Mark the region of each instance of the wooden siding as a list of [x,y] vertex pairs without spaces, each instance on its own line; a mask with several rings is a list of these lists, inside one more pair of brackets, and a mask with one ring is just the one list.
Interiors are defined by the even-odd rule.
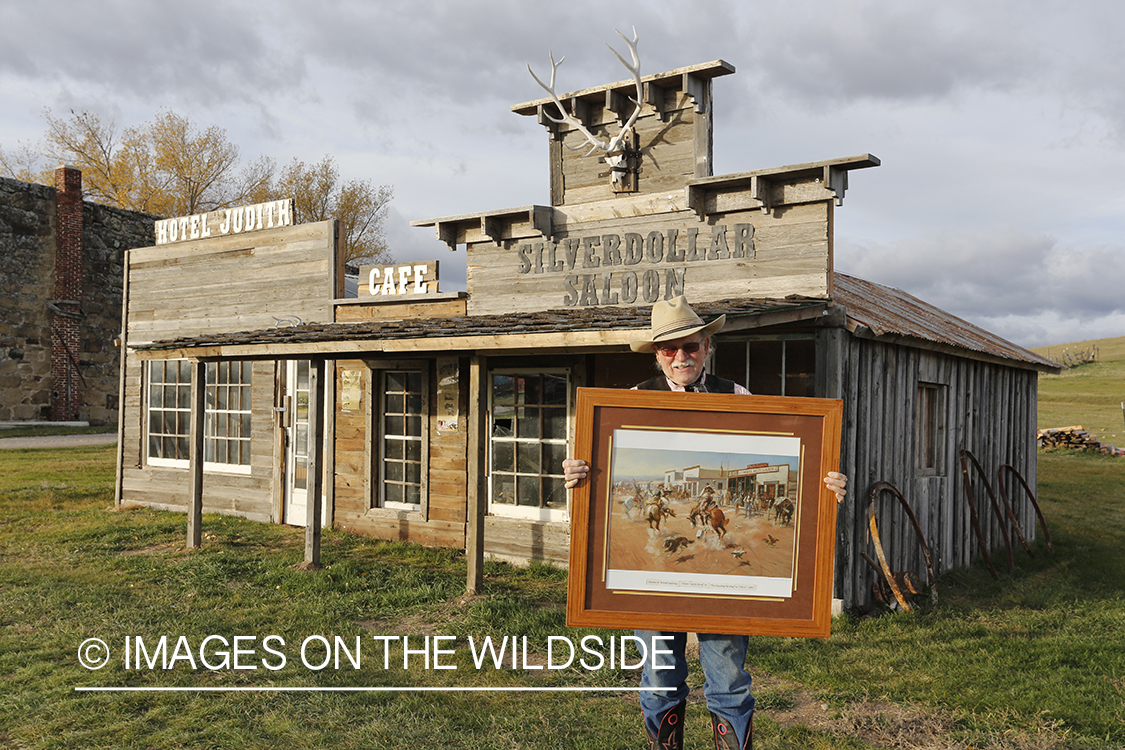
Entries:
[[335,220],[318,223],[132,250],[129,255],[128,278],[127,343],[132,344],[181,336],[272,328],[282,319],[324,323],[333,322],[332,300],[335,295]]
[[[694,302],[734,298],[783,298],[789,295],[824,297],[828,294],[830,215],[828,201],[782,207],[767,214],[757,210],[710,214],[702,223],[693,211],[682,209],[657,213],[602,215],[594,212],[590,221],[557,211],[553,237],[555,260],[562,265],[559,271],[546,270],[552,252],[549,242],[543,252],[545,269],[535,263],[535,241],[514,239],[496,243],[475,232],[466,232],[469,288],[475,292],[468,302],[469,314],[480,315],[602,305],[643,305],[683,293]],[[625,264],[596,245],[588,259],[582,249],[566,254],[565,241],[590,237],[599,240],[613,234],[623,242],[627,234],[637,234],[646,239],[653,233],[660,233],[663,243],[675,231],[678,251],[685,252],[690,231],[698,231],[697,246],[706,255],[717,227],[725,227],[728,253],[724,258],[669,261],[670,244],[664,247],[662,259]],[[735,225],[748,224],[753,227],[752,257],[735,257]],[[647,271],[657,273],[659,282],[656,299],[645,299],[641,281]],[[626,274],[641,288],[632,300],[626,298],[622,285]],[[670,289],[667,276],[673,272],[682,278],[682,291]]]
[[[251,385],[251,454],[250,475],[208,470],[204,473],[203,488],[204,512],[229,514],[267,522],[277,520],[274,499],[275,484],[274,467],[282,459],[275,453],[274,361],[254,362]],[[153,466],[146,463],[144,384],[148,381],[143,376],[145,364],[130,354],[124,362],[126,394],[123,410],[119,475],[121,479],[120,501],[154,508],[184,512],[188,508],[190,468],[178,467]]]
[[338,300],[335,308],[335,322],[343,323],[362,322],[374,320],[396,320],[433,317],[438,318],[466,315],[466,298],[460,297],[452,299],[428,300],[423,298],[408,302],[381,303],[369,302],[350,302],[345,304]]
[[[875,559],[867,520],[868,492],[877,481],[889,481],[902,492],[923,529],[937,574],[981,561],[970,517],[959,457],[962,448],[971,451],[988,474],[987,480],[996,492],[996,473],[1002,464],[1012,464],[1033,488],[1036,481],[1036,372],[855,337],[831,344],[842,356],[836,376],[828,375],[822,380],[826,395],[845,399],[841,468],[849,477],[849,494],[838,519],[836,595],[849,606],[870,604],[874,572],[861,556],[861,551]],[[927,573],[913,527],[892,493],[882,493],[877,506],[879,531],[892,571],[912,571],[925,582]],[[918,383],[945,385],[944,414],[946,428],[941,446],[942,471],[936,476],[923,475],[915,467]],[[992,562],[999,572],[1007,568],[1002,532],[979,474],[970,465],[975,505]],[[1035,514],[1022,491],[1010,493],[1025,536],[1030,540],[1036,538]]]
[[[668,92],[662,118],[651,105],[645,104],[634,128],[636,145],[640,152],[640,169],[637,178],[637,192],[644,194],[681,188],[689,178],[709,175],[709,162],[697,166],[697,138],[709,136],[709,113],[695,113],[693,99],[682,92]],[[552,149],[551,176],[561,175],[562,190],[559,205],[608,200],[616,197],[610,182],[610,171],[598,151],[586,157],[590,147],[584,136],[574,130],[564,130],[562,134],[562,148]],[[586,125],[594,135],[606,141],[620,130],[621,122],[613,112],[601,108],[596,114],[597,121]],[[553,113],[554,107],[549,105],[548,111]]]
[[[337,400],[334,448],[337,463],[334,525],[338,528],[383,539],[409,541],[425,545],[464,549],[467,499],[467,396],[468,366],[462,359],[459,369],[459,419],[457,432],[438,432],[437,381],[433,360],[422,359],[411,362],[396,359],[395,364],[424,367],[429,371],[429,463],[426,470],[427,503],[422,511],[416,511],[374,507],[373,495],[378,479],[377,456],[373,454],[378,441],[377,380],[367,360],[341,360],[337,362],[337,378],[344,369],[360,370],[362,374],[362,403],[359,409],[344,411]],[[378,366],[378,361],[372,359],[371,365]]]

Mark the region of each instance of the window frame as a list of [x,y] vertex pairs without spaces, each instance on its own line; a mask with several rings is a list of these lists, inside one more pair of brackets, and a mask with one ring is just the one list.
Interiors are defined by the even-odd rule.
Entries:
[[[545,443],[561,446],[564,456],[569,453],[572,425],[573,395],[572,368],[566,367],[503,367],[489,370],[487,380],[488,409],[487,414],[487,493],[489,514],[501,517],[550,522],[569,522],[569,492],[563,489],[563,508],[540,507],[494,502],[494,484],[496,473],[493,468],[496,450],[495,441],[516,443],[514,471],[500,474],[514,477],[517,483],[520,476],[532,476],[529,472],[520,473],[518,462],[518,443],[533,443],[541,446]],[[550,375],[563,377],[565,381],[566,402],[561,407],[564,423],[561,437],[544,439],[540,437],[533,439],[516,436],[509,438],[498,438],[493,434],[496,409],[494,381],[496,376],[525,376],[537,376]],[[540,481],[547,476],[562,481],[563,473],[553,474],[544,472],[541,464],[539,473]]]
[[[237,440],[247,445],[247,463],[231,463],[203,459],[203,469],[207,472],[247,475],[251,474],[253,415],[253,363],[241,360],[221,360],[221,362],[207,363],[205,383],[206,394],[204,416],[204,457],[208,452],[208,444],[215,446],[217,440]],[[144,389],[144,403],[142,416],[144,437],[143,444],[145,465],[154,467],[183,469],[190,468],[190,458],[169,458],[151,455],[151,446],[153,419],[152,388],[158,382],[153,380],[153,366],[177,362],[177,381],[173,384],[177,391],[177,406],[171,409],[166,408],[162,402],[159,411],[187,415],[187,432],[170,433],[162,431],[159,435],[190,441],[190,393],[193,368],[188,368],[189,379],[185,382],[179,379],[182,375],[182,363],[188,363],[185,358],[162,360],[149,360],[143,371]],[[249,419],[247,435],[229,436],[208,435],[210,428],[218,424],[220,414],[227,415],[226,419],[229,424],[229,415],[236,414],[245,416]],[[249,399],[244,403],[239,389],[239,410],[213,408],[210,404],[216,403],[219,386],[227,389],[229,405],[229,392],[232,386],[249,389]],[[240,383],[217,383],[218,367],[219,363],[238,364]],[[180,389],[186,390],[188,407],[179,406]],[[243,366],[248,366],[250,378],[248,382],[241,382]],[[215,382],[211,381],[211,365],[215,365]],[[214,402],[211,397],[213,387],[216,395]]]
[[[780,355],[781,369],[778,375],[781,387],[781,396],[794,395],[804,396],[808,393],[792,394],[787,392],[790,387],[797,384],[789,381],[795,377],[789,371],[791,356],[788,344],[795,344],[812,347],[813,369],[811,380],[814,393],[817,380],[816,363],[816,338],[814,333],[784,333],[782,334],[750,335],[717,336],[712,339],[712,347],[711,360],[708,364],[708,371],[721,375],[715,365],[719,349],[728,352],[738,344],[741,348],[738,366],[742,372],[736,377],[730,378],[757,395],[769,395],[751,387],[751,372],[756,368],[750,350],[752,344],[779,343],[781,348]],[[729,368],[730,354],[726,352],[727,364]],[[792,358],[796,359],[797,355],[793,353]]]
[[916,389],[916,400],[914,412],[916,424],[915,437],[915,475],[921,477],[945,477],[947,473],[947,457],[944,448],[948,425],[947,405],[948,401],[948,385],[926,381],[918,381]]
[[[371,396],[366,414],[369,452],[367,501],[369,513],[387,511],[397,513],[419,514],[428,521],[429,497],[430,446],[432,439],[431,399],[431,369],[429,360],[368,361],[370,378],[369,391]],[[387,500],[385,482],[394,480],[387,480],[385,476],[386,423],[385,419],[387,397],[386,376],[392,373],[410,373],[420,375],[420,434],[416,437],[420,445],[419,477],[419,503],[415,503]],[[400,414],[405,417],[409,415],[408,410]]]

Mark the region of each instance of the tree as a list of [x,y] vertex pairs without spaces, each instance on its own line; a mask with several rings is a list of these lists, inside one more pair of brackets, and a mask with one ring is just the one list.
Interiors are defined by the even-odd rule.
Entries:
[[119,133],[114,120],[103,121],[96,113],[72,113],[69,119],[53,117],[49,110],[44,114],[48,124],[45,151],[47,156],[72,164],[82,171],[84,191],[95,201],[122,208],[165,216],[187,215],[241,204],[272,179],[274,165],[266,158],[240,167],[238,147],[229,141],[224,129],[213,125],[200,132],[187,117],[165,110],[152,121]]
[[[392,262],[386,243],[384,222],[393,191],[389,186],[376,186],[369,180],[341,180],[336,162],[330,155],[310,166],[294,158],[274,182],[275,162],[265,157],[243,165],[237,146],[230,142],[224,129],[212,126],[200,131],[187,117],[162,110],[153,121],[119,132],[115,122],[88,112],[74,113],[67,119],[53,117],[48,109],[44,114],[48,124],[42,155],[72,165],[82,170],[84,193],[95,202],[164,217],[186,215],[283,198],[293,198],[298,221],[313,222],[334,218],[339,221],[345,244],[345,262],[354,265],[362,261],[379,263]],[[0,151],[0,172],[28,181],[53,184],[53,171],[36,168],[41,159],[28,145],[12,155]]]
[[376,186],[369,180],[356,179],[341,181],[337,165],[331,156],[325,156],[321,161],[310,166],[295,158],[282,171],[274,188],[275,197],[292,197],[298,221],[322,221],[334,217],[339,223],[345,246],[345,262],[351,265],[366,261],[374,264],[392,262],[386,242],[384,223],[393,191],[390,186]]

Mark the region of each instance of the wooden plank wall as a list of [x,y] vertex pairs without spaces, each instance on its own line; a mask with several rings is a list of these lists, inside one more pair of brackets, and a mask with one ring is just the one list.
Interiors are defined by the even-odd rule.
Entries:
[[[694,100],[682,92],[667,91],[663,120],[651,104],[645,104],[634,128],[641,155],[641,167],[637,182],[638,192],[644,194],[679,189],[690,177],[709,176],[709,173],[697,174],[697,125],[703,128],[703,136],[707,136],[708,114],[694,112]],[[601,151],[585,157],[590,148],[584,136],[574,129],[564,133],[562,148],[552,149],[551,173],[561,175],[562,187],[561,199],[554,205],[575,204],[611,199],[616,196],[610,184],[609,167],[599,158]],[[605,142],[620,131],[621,123],[612,111],[598,109],[598,122],[587,127]],[[654,150],[660,151],[658,160],[651,155]]]
[[132,250],[127,270],[129,287],[127,340],[130,344],[193,335],[274,328],[280,319],[325,323],[333,322],[336,221],[316,223]]
[[[683,210],[636,214],[608,208],[604,214],[594,212],[572,217],[559,210],[553,236],[556,260],[564,263],[563,270],[537,272],[534,266],[521,274],[520,246],[527,246],[532,240],[505,240],[499,246],[474,233],[467,236],[468,286],[473,292],[468,302],[469,314],[488,314],[610,304],[652,304],[639,293],[631,303],[622,297],[622,275],[634,274],[634,285],[649,270],[660,275],[659,299],[670,298],[678,293],[668,293],[666,277],[670,271],[683,275],[683,293],[694,302],[742,297],[826,296],[830,263],[828,202],[779,207],[767,215],[757,210],[740,210],[710,215],[701,223],[693,211]],[[590,262],[598,265],[585,268],[582,250],[573,255],[573,264],[567,259],[563,243],[568,238],[600,237],[635,233],[646,239],[652,231],[662,233],[666,243],[669,232],[675,229],[680,252],[687,248],[689,230],[698,230],[698,248],[708,250],[716,225],[726,226],[726,242],[733,252],[736,224],[753,224],[753,258],[726,258],[689,261],[669,261],[667,253],[659,262],[642,261],[628,265],[607,257],[603,247],[596,245]],[[593,278],[597,297],[582,294],[587,275]],[[607,298],[607,289],[619,299]],[[544,253],[545,264],[551,255],[549,250]]]
[[378,404],[375,374],[364,360],[337,361],[337,379],[345,369],[360,370],[362,374],[362,404],[358,410],[344,411],[337,400],[335,441],[336,471],[335,524],[338,528],[383,539],[409,541],[429,546],[440,546],[461,549],[465,548],[467,449],[467,394],[468,372],[467,359],[459,363],[459,419],[457,431],[439,434],[437,427],[437,379],[434,360],[421,361],[430,370],[429,427],[428,504],[425,512],[378,508],[373,506],[374,489],[377,481],[377,444]]
[[[902,492],[923,528],[937,574],[982,561],[970,518],[959,458],[961,449],[971,450],[988,474],[987,479],[997,493],[996,472],[1002,464],[1012,464],[1033,488],[1036,481],[1035,435],[1037,399],[1037,372],[848,336],[841,349],[844,359],[838,376],[845,404],[841,468],[849,477],[849,495],[839,514],[837,543],[836,594],[849,607],[870,605],[874,573],[860,556],[861,550],[876,559],[868,528],[867,503],[869,489],[878,481],[889,481]],[[915,468],[917,383],[922,382],[948,385],[945,407],[947,426],[943,448],[944,470],[941,476],[918,476]],[[924,581],[926,570],[913,527],[892,493],[883,493],[879,501],[877,520],[883,544],[893,571],[912,570]],[[970,469],[977,511],[994,566],[1002,572],[1008,565],[1001,528],[995,517],[979,474]],[[1021,491],[1010,491],[1024,535],[1031,541],[1037,532],[1033,507]],[[1013,554],[1026,555],[1013,536]]]
[[[249,475],[206,471],[204,477],[204,512],[229,514],[266,522],[276,521],[273,498],[275,462],[281,459],[275,455],[274,361],[254,362],[251,389],[252,410],[251,427],[251,471]],[[143,372],[145,365],[129,353],[124,361],[126,388],[122,435],[121,502],[186,513],[189,499],[189,468],[147,466],[144,426]]]

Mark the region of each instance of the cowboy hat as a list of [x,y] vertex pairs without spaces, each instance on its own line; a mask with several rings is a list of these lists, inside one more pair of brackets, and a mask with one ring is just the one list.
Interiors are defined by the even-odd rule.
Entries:
[[725,323],[725,315],[721,315],[707,325],[689,306],[685,296],[682,295],[671,300],[662,301],[655,304],[652,308],[650,338],[631,342],[629,347],[635,352],[648,353],[653,351],[654,344],[681,338],[700,332],[706,337],[718,332]]

